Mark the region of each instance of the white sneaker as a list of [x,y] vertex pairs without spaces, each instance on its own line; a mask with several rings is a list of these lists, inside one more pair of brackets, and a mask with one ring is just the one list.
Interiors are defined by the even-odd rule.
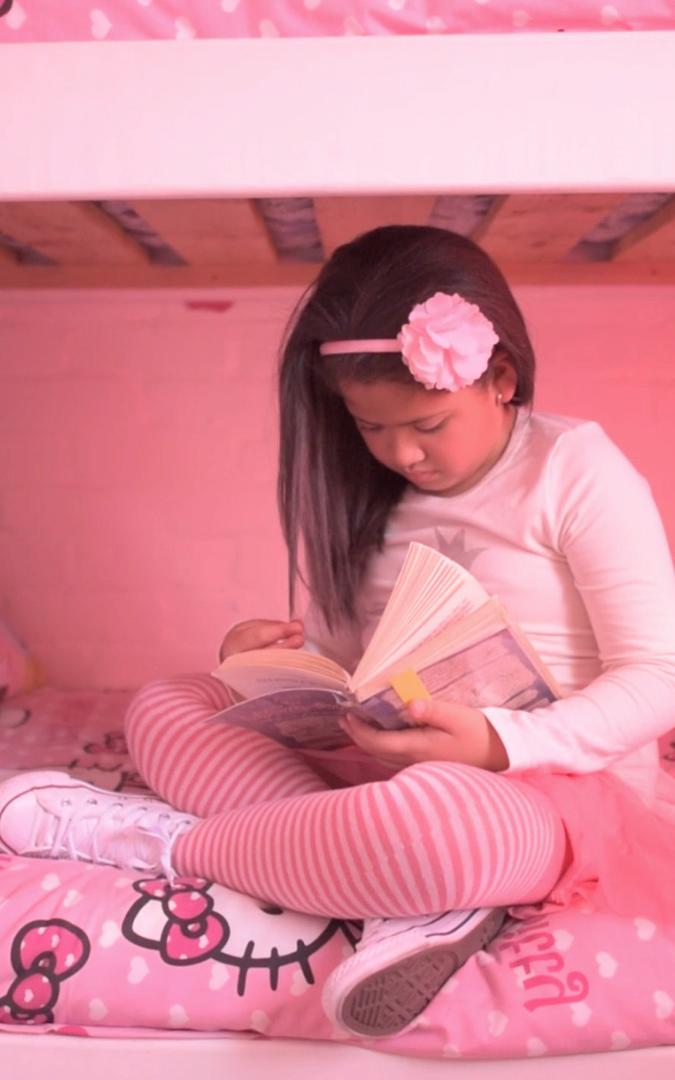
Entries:
[[20,774],[0,784],[0,850],[18,855],[73,859],[174,876],[171,866],[171,852],[177,837],[194,825],[200,819],[179,812],[157,799],[105,791],[61,772],[35,771]]
[[505,918],[505,910],[483,908],[466,911],[452,911],[438,915],[365,920],[363,936],[355,953],[333,971],[324,987],[323,1004],[329,1018],[337,1025],[354,1034],[376,1038],[399,1034],[415,1020],[454,972],[474,953],[483,948],[498,932]]

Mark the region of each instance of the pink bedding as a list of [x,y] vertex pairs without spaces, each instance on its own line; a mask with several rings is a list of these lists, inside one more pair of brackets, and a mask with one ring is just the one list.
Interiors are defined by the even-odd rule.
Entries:
[[[330,1027],[321,1004],[321,987],[330,970],[351,951],[358,925],[284,911],[201,879],[179,879],[171,886],[164,880],[81,863],[0,856],[0,1031],[53,1031],[64,1034],[204,1037],[235,1032],[278,1037],[350,1041]],[[399,1038],[367,1043],[387,1052],[430,1057],[497,1058],[607,1051],[675,1043],[675,926],[658,926],[644,918],[624,919],[571,910],[511,923],[486,951],[476,955],[450,980],[412,1030]],[[123,692],[63,692],[47,689],[13,699],[0,708],[0,763],[5,772],[37,766],[62,767],[112,789],[138,790],[141,784],[129,762],[122,733],[122,717],[129,695]],[[662,742],[664,767],[675,770],[675,736]]]
[[520,31],[662,30],[675,28],[675,3],[664,0],[616,0],[612,4],[581,0],[556,4],[543,0],[421,0],[261,0],[92,0],[88,3],[64,4],[62,0],[0,0],[0,42],[25,42],[160,39],[288,37],[446,33],[498,33]]

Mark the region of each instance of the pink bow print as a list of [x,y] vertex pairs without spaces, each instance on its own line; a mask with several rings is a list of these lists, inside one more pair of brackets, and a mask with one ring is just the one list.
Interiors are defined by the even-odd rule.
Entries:
[[207,891],[210,883],[203,878],[175,878],[173,885],[164,879],[156,879],[135,882],[135,888],[151,899],[160,901],[167,921],[162,930],[159,946],[160,953],[165,962],[180,965],[199,963],[218,953],[230,936],[230,930],[226,920],[213,911],[213,900]]
[[51,1023],[54,1019],[53,1009],[58,999],[61,982],[81,969],[88,960],[91,951],[88,938],[79,928],[60,919],[34,921],[25,925],[14,938],[11,950],[11,960],[16,976],[4,997],[0,999],[0,1018],[6,1022],[33,1024]]

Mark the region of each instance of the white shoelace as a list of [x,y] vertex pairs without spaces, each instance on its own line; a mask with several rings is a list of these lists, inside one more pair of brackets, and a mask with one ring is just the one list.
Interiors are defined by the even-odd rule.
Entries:
[[[121,801],[112,803],[97,814],[88,813],[88,807],[96,806],[99,800],[92,798],[76,807],[65,795],[60,804],[61,813],[56,815],[58,824],[51,844],[50,855],[58,859],[63,853],[72,859],[85,858],[97,863],[136,870],[155,871],[160,867],[170,881],[175,877],[171,862],[172,851],[177,838],[194,823],[193,819],[170,811],[154,809],[151,804],[128,805]],[[145,838],[157,840],[161,846],[157,862],[146,861],[133,851],[133,830],[139,830]],[[106,855],[104,849],[106,844],[114,845],[116,856],[115,860]],[[123,833],[130,834],[123,842]]]

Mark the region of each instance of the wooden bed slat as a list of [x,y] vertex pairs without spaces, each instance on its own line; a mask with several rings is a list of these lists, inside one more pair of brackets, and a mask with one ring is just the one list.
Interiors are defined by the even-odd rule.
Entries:
[[498,261],[548,261],[564,258],[594,226],[623,200],[623,194],[594,193],[577,193],[573,194],[518,194],[507,196],[488,218],[484,226],[479,227],[473,238]]
[[[124,213],[117,224],[102,207],[89,203],[24,202],[0,204],[0,259],[0,287],[88,288],[245,287],[304,286],[315,277],[323,260],[340,244],[375,226],[394,223],[460,225],[493,255],[514,283],[667,283],[675,281],[675,197],[666,193],[645,202],[646,214],[638,214],[641,193],[521,194],[490,196],[351,196],[263,200],[141,200],[120,204],[142,228],[127,235]],[[155,248],[177,253],[173,260],[155,256]]]
[[[244,264],[228,267],[214,265],[173,267],[159,265],[103,267],[55,267],[0,263],[0,288],[62,288],[185,289],[281,287],[304,287],[314,280],[319,270],[318,264],[289,261],[277,264]],[[675,284],[675,259],[643,261],[625,259],[601,262],[569,260],[557,263],[531,261],[519,263],[501,262],[500,267],[511,284],[570,285],[655,284]]]
[[94,265],[124,265],[143,264],[147,259],[142,249],[99,209],[88,202],[19,202],[0,204],[0,230],[63,265],[85,266]]
[[323,260],[323,252],[315,215],[313,199],[306,197],[292,198],[264,198],[255,200],[255,206],[261,217],[280,260],[291,260],[320,264]]
[[11,265],[0,262],[0,289],[20,288],[69,289],[160,289],[304,287],[315,277],[319,269],[318,265],[289,260],[282,263],[245,263],[228,266],[207,264],[198,266],[170,266],[148,262],[145,266],[86,267],[36,266],[15,263]]
[[493,214],[496,208],[503,200],[505,196],[483,195],[441,195],[436,198],[429,223],[434,226],[457,232],[464,236],[475,237]]
[[389,224],[428,224],[435,204],[435,196],[414,196],[347,196],[314,198],[315,212],[325,254],[328,258],[337,246],[372,228]]
[[258,262],[265,264],[276,262],[276,253],[263,221],[253,202],[247,199],[201,199],[169,200],[133,200],[132,205],[141,217],[180,255],[191,264],[233,266],[240,263],[253,264]]
[[643,221],[616,242],[612,259],[626,261],[675,261],[675,195],[650,217]]

